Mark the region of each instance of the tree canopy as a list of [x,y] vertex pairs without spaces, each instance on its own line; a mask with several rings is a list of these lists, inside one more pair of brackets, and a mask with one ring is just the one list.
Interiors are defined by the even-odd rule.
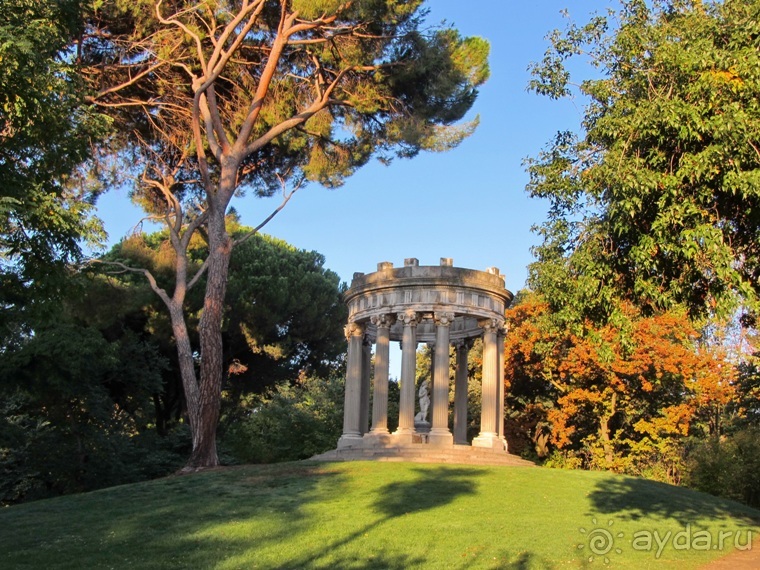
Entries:
[[[537,260],[529,269],[529,292],[508,313],[511,330],[506,346],[511,407],[542,454],[554,446],[571,465],[595,466],[651,475],[654,468],[664,470],[658,477],[677,483],[684,471],[684,438],[721,434],[731,409],[746,407],[746,396],[754,384],[749,368],[736,367],[747,355],[726,353],[731,344],[722,337],[722,323],[740,314],[744,325],[752,325],[758,308],[760,205],[760,108],[756,98],[760,51],[760,1],[708,2],[699,0],[622,0],[620,8],[549,34],[550,46],[543,60],[532,65],[531,90],[551,98],[578,97],[584,108],[578,132],[562,131],[536,156],[527,160],[530,195],[549,201],[548,219],[536,229],[543,240],[534,250]],[[736,412],[747,421],[750,414]]]
[[760,2],[753,0],[707,2],[700,0],[625,0],[620,11],[553,33],[545,59],[533,66],[532,90],[556,98],[570,95],[574,83],[566,65],[568,59],[586,55],[596,73],[580,83],[579,92],[585,102],[582,134],[562,132],[537,157],[528,161],[531,195],[550,200],[550,219],[539,229],[544,240],[530,278],[532,287],[545,292],[550,302],[580,308],[585,314],[604,319],[616,305],[612,298],[625,299],[652,313],[684,303],[692,318],[731,314],[740,303],[755,311],[760,291],[760,192],[760,105],[756,96],[760,85]]
[[[92,101],[115,120],[149,165],[142,183],[156,191],[155,183],[174,172],[175,183],[187,192],[195,187],[224,186],[225,192],[248,188],[266,195],[280,189],[282,178],[304,177],[334,187],[376,153],[386,160],[394,154],[411,157],[422,149],[441,150],[455,146],[475,125],[453,126],[475,102],[476,87],[488,77],[488,43],[479,38],[461,38],[454,29],[422,32],[421,0],[400,0],[337,2],[246,1],[119,1],[101,3],[91,14],[89,33],[82,40],[80,63],[93,91]],[[222,170],[230,159],[238,169],[236,180],[223,181]],[[165,198],[158,195],[159,208],[165,208]]]
[[[233,250],[228,281],[228,291],[222,332],[224,340],[224,388],[234,400],[251,391],[258,392],[284,381],[291,381],[303,373],[323,376],[339,367],[345,347],[343,328],[347,310],[341,296],[345,286],[336,274],[324,267],[325,259],[319,252],[300,250],[283,241],[263,234],[252,236]],[[112,315],[121,323],[151,336],[160,346],[163,354],[172,364],[168,372],[178,384],[169,391],[181,390],[176,354],[172,355],[172,332],[169,318],[143,279],[128,274],[110,277],[99,286],[94,283],[89,289],[87,302],[103,306],[102,319]],[[109,252],[106,259],[115,259],[150,270],[162,287],[173,282],[174,250],[166,243],[166,231],[151,234],[137,234],[124,239]],[[203,301],[203,290],[193,290],[187,301],[188,323],[193,331],[196,327]],[[198,236],[190,245],[189,254],[195,267],[201,266],[208,246]],[[230,230],[233,237],[247,235],[252,229],[230,219]],[[191,342],[194,349],[198,347],[198,334],[191,334]],[[99,322],[98,326],[111,328],[115,325]]]

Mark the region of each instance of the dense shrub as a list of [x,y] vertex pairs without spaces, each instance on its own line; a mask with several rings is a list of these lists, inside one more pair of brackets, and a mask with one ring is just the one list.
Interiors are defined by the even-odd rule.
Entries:
[[344,380],[336,375],[325,379],[317,377],[306,377],[293,384],[282,384],[263,395],[249,395],[244,403],[247,409],[243,415],[225,427],[222,446],[237,460],[249,463],[266,463],[304,459],[334,448],[342,432],[343,416]]
[[8,504],[122,484],[166,474],[178,468],[189,453],[190,435],[183,430],[161,437],[155,431],[151,400],[161,389],[164,362],[154,345],[127,331],[111,341],[96,329],[67,322],[54,322],[44,327],[40,326],[23,344],[3,353],[0,362],[0,504]]
[[130,434],[118,429],[107,430],[97,423],[53,423],[29,406],[34,402],[24,394],[16,393],[5,398],[0,405],[0,506],[133,482],[166,475],[181,467],[190,451],[190,433],[182,424],[164,437],[151,430],[138,434]]
[[583,459],[574,452],[565,450],[555,450],[550,453],[543,464],[544,467],[558,469],[580,469],[584,467]]
[[760,429],[755,427],[739,431],[730,436],[698,441],[688,455],[686,485],[714,495],[739,501],[754,507],[760,507]]

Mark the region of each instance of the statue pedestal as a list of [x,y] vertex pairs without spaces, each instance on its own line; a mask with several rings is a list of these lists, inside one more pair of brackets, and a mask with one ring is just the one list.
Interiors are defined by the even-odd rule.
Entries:
[[424,420],[415,420],[414,424],[415,428],[415,432],[412,439],[412,443],[421,444],[427,444],[428,442],[429,433],[431,429],[431,424]]

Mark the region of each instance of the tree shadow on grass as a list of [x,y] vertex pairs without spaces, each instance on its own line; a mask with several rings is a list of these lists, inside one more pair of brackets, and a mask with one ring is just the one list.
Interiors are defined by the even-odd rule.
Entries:
[[356,547],[357,554],[346,556],[336,555],[336,552],[357,541],[379,527],[403,515],[431,510],[446,505],[463,495],[470,495],[476,493],[477,485],[474,479],[484,471],[476,469],[439,467],[441,468],[418,468],[412,470],[415,475],[414,480],[390,482],[374,491],[376,498],[370,507],[381,516],[373,521],[325,545],[317,551],[312,551],[277,567],[283,570],[337,568],[367,569],[372,568],[402,569],[414,566],[424,565],[426,558],[412,553],[395,554],[362,551],[360,547]]
[[531,552],[523,552],[513,557],[508,552],[500,555],[490,568],[493,570],[529,570],[539,568],[542,570],[552,570],[556,567],[546,560]]
[[[393,570],[406,570],[407,568],[424,565],[425,561],[423,557],[405,554],[367,553],[360,555],[330,555],[328,560],[320,560],[329,554],[327,547],[324,552],[313,555],[306,555],[296,560],[290,560],[277,566],[277,570],[299,570],[303,569],[316,570],[331,570],[335,569],[356,570],[370,570],[374,569]],[[330,545],[330,549],[335,547]]]
[[398,481],[389,483],[377,491],[377,497],[372,507],[383,515],[385,520],[411,513],[429,510],[449,504],[457,498],[464,495],[474,495],[477,490],[476,477],[485,472],[474,468],[439,468],[437,469],[413,469],[418,477],[412,481]]
[[[325,545],[317,551],[312,551],[277,567],[282,570],[342,568],[359,569],[377,568],[399,570],[411,567],[424,567],[432,562],[418,552],[391,553],[363,551],[359,543],[363,537],[387,524],[393,524],[395,520],[411,515],[426,513],[445,506],[464,496],[475,496],[478,491],[478,478],[488,472],[483,469],[441,466],[411,469],[414,476],[411,480],[389,482],[374,491],[375,499],[369,507],[380,516],[373,521]],[[530,552],[513,553],[500,551],[491,559],[486,559],[476,554],[466,557],[451,559],[446,566],[450,568],[468,568],[475,564],[479,567],[503,570],[527,570],[533,568],[551,569],[551,565]],[[430,518],[432,543],[447,539],[446,535],[435,535],[435,518]],[[345,547],[354,544],[351,555],[335,554]],[[408,531],[407,527],[396,527]]]
[[594,510],[593,514],[601,513],[615,516],[616,519],[635,521],[652,517],[669,518],[684,524],[707,518],[713,519],[730,518],[750,526],[760,524],[760,512],[735,502],[717,498],[703,493],[654,481],[629,477],[611,477],[599,481],[589,497]]

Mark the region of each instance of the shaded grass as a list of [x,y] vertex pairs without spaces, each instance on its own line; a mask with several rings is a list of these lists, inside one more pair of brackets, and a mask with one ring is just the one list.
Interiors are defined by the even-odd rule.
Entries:
[[[672,540],[660,552],[635,550],[632,542],[635,532],[679,533],[697,531],[759,533],[760,512],[710,496],[641,479],[615,476],[606,473],[523,468],[362,462],[338,464],[300,462],[268,466],[249,466],[118,487],[86,494],[36,502],[0,510],[0,568],[287,568],[448,568],[581,568],[606,567],[605,558],[616,568],[693,568],[733,551],[733,539],[721,550],[673,549]],[[604,529],[612,534],[614,546],[604,555],[591,552],[591,537]]]

